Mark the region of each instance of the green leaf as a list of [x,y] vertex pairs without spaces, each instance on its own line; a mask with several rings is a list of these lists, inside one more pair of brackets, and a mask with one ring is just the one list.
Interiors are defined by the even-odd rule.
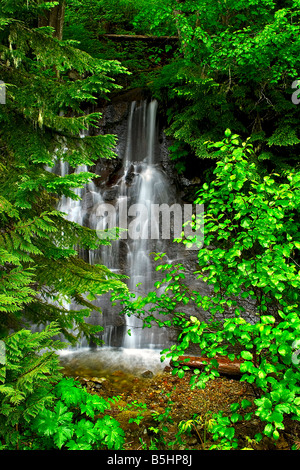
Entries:
[[34,427],[40,434],[44,434],[46,436],[50,436],[56,433],[57,429],[57,423],[55,418],[55,414],[49,410],[45,410],[37,416],[34,422]]
[[232,414],[230,420],[231,418],[232,423],[235,423],[243,418],[242,417],[241,415],[237,413],[234,413]]
[[58,448],[61,449],[62,447],[66,442],[67,441],[71,439],[73,435],[73,428],[71,427],[60,426],[56,433],[55,434],[53,439]]
[[249,351],[243,351],[241,352],[241,356],[243,359],[250,360],[253,358],[252,352],[251,354]]
[[265,316],[261,316],[260,319],[261,323],[266,324],[275,323],[276,320],[275,320],[274,316],[270,315],[263,315]]
[[74,428],[74,431],[79,439],[81,436],[87,443],[91,443],[95,442],[96,436],[96,435],[93,423],[84,419],[81,419],[81,420],[77,422]]
[[229,427],[228,429],[227,427],[224,433],[224,435],[227,439],[232,440],[235,434],[235,429],[233,427]]
[[248,400],[247,399],[243,399],[241,403],[242,408],[245,409],[253,404]]
[[235,412],[240,408],[240,404],[238,403],[232,403],[230,406],[230,410],[233,412]]
[[268,436],[268,437],[272,437],[271,436],[273,432],[273,428],[274,429],[272,424],[270,423],[269,423],[265,426],[264,430],[264,434]]
[[275,424],[280,423],[282,423],[283,419],[283,417],[282,413],[278,412],[279,411],[274,411],[269,418],[269,420],[275,423]]
[[284,344],[280,345],[278,349],[278,353],[283,356],[285,356],[291,353],[291,349],[288,345]]
[[121,449],[124,441],[124,430],[120,429],[119,424],[114,418],[107,416],[97,421],[96,426],[99,431],[99,436],[105,443],[109,449],[117,449],[115,450]]

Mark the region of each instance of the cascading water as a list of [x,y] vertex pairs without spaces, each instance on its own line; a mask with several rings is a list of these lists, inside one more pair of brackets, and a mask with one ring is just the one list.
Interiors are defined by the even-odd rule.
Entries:
[[[112,247],[102,247],[100,256],[103,263],[111,269],[129,275],[128,286],[132,293],[147,292],[153,289],[155,269],[150,253],[158,251],[165,251],[170,240],[162,240],[160,236],[159,217],[155,217],[153,213],[153,207],[164,204],[171,205],[176,202],[176,196],[168,178],[161,166],[158,137],[157,114],[157,101],[148,102],[144,101],[140,103],[133,102],[130,108],[127,124],[126,142],[122,159],[122,171],[119,178],[115,183],[116,192],[114,206],[113,219],[116,225],[124,228],[124,222],[127,229],[126,235],[119,240],[112,243]],[[126,318],[126,328],[121,340],[116,343],[113,339],[118,336],[117,330],[121,327],[113,327],[110,308],[100,300],[100,305],[103,311],[105,329],[104,340],[106,344],[122,346],[126,348],[163,348],[167,345],[165,331],[157,327],[149,329],[142,329],[143,321],[134,317]],[[98,220],[98,229],[103,229],[108,221],[107,216],[102,216],[102,223]],[[141,287],[137,288],[138,283]],[[131,332],[130,336],[127,331]]]
[[[147,291],[153,288],[153,267],[150,256],[151,251],[161,251],[164,247],[159,239],[152,240],[153,232],[157,233],[159,221],[151,217],[153,204],[174,203],[174,197],[172,189],[165,174],[161,168],[157,156],[157,128],[156,124],[157,102],[153,100],[149,105],[145,101],[139,106],[132,104],[128,122],[128,129],[126,151],[124,166],[124,174],[121,181],[122,197],[127,193],[128,209],[128,214],[138,216],[132,221],[133,231],[128,235],[134,239],[129,239],[127,257],[127,273],[129,277],[128,287],[133,292],[138,291],[136,285],[140,283],[143,290]],[[163,347],[165,339],[164,331],[154,327],[150,330],[142,330],[142,320],[130,316],[127,320],[127,327],[132,333],[124,337],[124,348],[150,348]],[[126,185],[126,181],[131,177],[132,181],[130,185]]]
[[[157,118],[157,104],[155,100],[148,103],[147,101],[135,102],[131,104],[127,120],[126,144],[123,153],[118,155],[122,160],[122,167],[119,178],[114,184],[115,196],[113,203],[115,225],[123,227],[124,221],[127,229],[126,235],[113,242],[111,246],[103,246],[98,250],[88,253],[90,263],[102,263],[111,269],[129,276],[128,285],[131,292],[146,292],[153,289],[155,269],[150,256],[151,252],[166,252],[170,240],[160,238],[159,218],[152,216],[152,205],[171,204],[176,203],[176,194],[161,164],[159,150]],[[132,317],[126,319],[126,325],[116,324],[117,313],[112,320],[112,307],[107,296],[96,301],[96,304],[101,306],[103,313],[100,318],[95,314],[89,321],[103,325],[104,331],[102,338],[107,347],[123,348],[127,351],[134,350],[152,350],[152,355],[166,346],[166,336],[163,329],[157,327],[142,329],[142,320]],[[106,212],[104,215],[100,208],[106,207],[103,190],[92,182],[84,188],[76,190],[82,200],[76,201],[64,198],[60,202],[59,209],[67,214],[68,219],[91,228],[101,230],[108,224],[113,225]],[[59,163],[60,167],[56,166],[55,171],[66,175],[69,169],[65,163]],[[88,171],[88,167],[78,167],[75,172]],[[135,287],[140,282],[140,288]],[[131,335],[126,333],[131,330]]]

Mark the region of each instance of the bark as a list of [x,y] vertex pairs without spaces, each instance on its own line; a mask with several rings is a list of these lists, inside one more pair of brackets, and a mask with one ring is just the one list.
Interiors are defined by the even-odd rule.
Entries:
[[136,35],[114,34],[110,34],[107,33],[100,36],[106,38],[116,41],[125,41],[123,40],[132,41],[137,41],[142,40],[140,41],[157,42],[174,41],[178,41],[179,38],[176,36],[156,36]]
[[59,4],[51,9],[46,11],[44,16],[39,17],[39,27],[50,26],[54,28],[54,32],[53,36],[62,41],[63,35],[64,16],[65,12],[65,0],[60,0]]
[[[218,363],[218,369],[217,367],[218,373],[233,376],[238,376],[242,375],[240,368],[242,361],[237,360],[231,361],[226,357],[219,356],[214,358]],[[186,365],[192,368],[197,368],[202,369],[208,364],[204,364],[210,362],[210,358],[201,357],[185,356],[181,356],[178,358],[178,362],[182,362],[182,365]],[[185,359],[189,359],[188,361],[184,361]]]
[[184,36],[181,31],[179,17],[183,15],[183,11],[181,10],[180,9],[180,4],[184,3],[185,0],[176,0],[176,2],[178,5],[178,10],[177,8],[173,10],[173,13],[177,30],[178,36],[181,42],[181,45],[183,57],[186,57],[187,43],[187,42]]

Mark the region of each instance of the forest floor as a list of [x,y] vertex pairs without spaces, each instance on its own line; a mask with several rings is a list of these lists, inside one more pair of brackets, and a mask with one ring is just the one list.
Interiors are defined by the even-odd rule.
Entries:
[[[187,372],[183,378],[172,375],[172,370],[169,366],[155,375],[150,372],[144,374],[134,375],[118,370],[105,377],[78,376],[76,377],[87,389],[91,393],[96,393],[105,398],[118,396],[119,400],[112,406],[108,413],[118,421],[125,433],[125,450],[207,450],[216,444],[209,431],[209,425],[214,413],[223,410],[225,416],[230,414],[230,405],[245,398],[252,402],[256,398],[254,389],[251,385],[232,377],[221,376],[207,383],[205,389],[197,389],[191,390],[190,381],[192,372]],[[286,428],[277,442],[265,437],[258,445],[251,440],[255,434],[262,431],[264,426],[254,414],[250,421],[242,421],[235,424],[235,435],[239,442],[239,449],[250,448],[257,450],[290,450],[293,445],[300,445],[300,432],[298,424],[291,420],[285,423]],[[178,424],[182,421],[192,420],[196,416],[200,417],[192,423],[190,432],[181,435],[181,440],[175,439],[178,432]],[[64,374],[74,376],[66,367]]]

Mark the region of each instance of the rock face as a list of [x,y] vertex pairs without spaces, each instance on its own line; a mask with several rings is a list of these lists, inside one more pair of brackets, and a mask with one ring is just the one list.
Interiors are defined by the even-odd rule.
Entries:
[[[183,196],[193,185],[179,176],[170,160],[168,149],[170,143],[165,135],[161,124],[158,110],[154,121],[152,120],[153,112],[149,104],[145,105],[147,94],[144,90],[136,89],[123,94],[117,95],[105,107],[97,109],[102,115],[98,132],[102,134],[113,134],[117,136],[117,144],[114,150],[117,157],[111,160],[100,158],[90,170],[99,176],[94,181],[103,203],[117,207],[121,199],[126,195],[128,206],[137,203],[147,203],[147,198],[154,196],[153,202],[161,204],[184,204]],[[167,241],[152,239],[143,246],[126,238],[114,243],[113,247],[93,254],[93,261],[104,265],[123,274],[129,275],[131,279],[142,283],[142,289],[153,290],[154,282],[162,278],[162,273],[155,270],[155,264],[146,262],[141,265],[143,257],[153,252],[167,252],[169,262],[184,261],[188,269],[188,276],[195,270],[197,258],[196,252],[186,252],[184,247],[172,242],[171,236]],[[103,314],[100,318],[96,312],[87,320],[95,324],[100,324],[105,328],[102,338],[106,345],[118,347],[124,345],[138,344],[128,340],[126,333],[128,326],[124,318],[119,315],[120,307],[111,305],[108,294],[95,303],[102,308]],[[153,333],[153,328],[143,331],[137,347],[165,347],[169,339],[161,328]],[[89,211],[93,212],[91,205],[94,199],[87,194],[82,202]],[[201,311],[185,307],[187,314],[202,315]],[[141,330],[141,325],[133,325],[132,334]],[[132,258],[136,259],[136,270],[132,262]],[[133,218],[128,217],[128,223],[133,222]],[[153,189],[154,195],[149,195]],[[192,283],[189,278],[186,283]],[[136,288],[131,284],[129,288]],[[153,185],[152,190],[149,185]]]
[[[200,184],[201,176],[193,175],[192,180],[179,175],[169,157],[168,149],[171,143],[164,133],[164,129],[159,117],[159,107],[154,121],[153,118],[153,107],[145,103],[148,93],[141,89],[136,89],[113,97],[110,103],[96,110],[102,113],[98,133],[103,134],[113,134],[117,136],[117,144],[115,150],[117,157],[111,160],[100,158],[91,169],[100,178],[95,178],[94,184],[101,197],[102,203],[110,205],[115,208],[125,199],[128,206],[137,203],[146,203],[152,190],[153,202],[172,204],[178,204],[182,208],[193,201],[193,194]],[[211,288],[196,278],[193,273],[197,268],[197,250],[186,250],[182,244],[172,243],[172,236],[168,241],[152,239],[146,244],[135,242],[125,237],[113,243],[111,248],[106,248],[89,256],[96,263],[104,264],[111,269],[130,277],[129,288],[135,291],[137,281],[142,283],[142,291],[153,290],[155,281],[160,280],[164,274],[155,270],[155,264],[142,260],[152,252],[166,252],[169,263],[182,263],[186,269],[186,277],[184,281],[191,291],[196,290],[204,295],[211,295]],[[130,324],[119,314],[120,306],[111,306],[110,295],[105,295],[95,302],[102,308],[103,314],[100,318],[96,312],[87,320],[95,324],[101,324],[105,329],[101,337],[106,345],[117,347],[124,346],[129,347],[164,348],[175,339],[170,336],[170,331],[148,329],[142,330],[141,323]],[[205,318],[206,312],[194,305],[177,304],[177,311],[183,311],[188,316],[193,315],[201,319]],[[94,197],[86,194],[82,201],[82,208],[88,208],[88,215],[92,214]],[[132,337],[136,337],[135,333],[139,332],[139,342],[133,342],[125,333],[130,328]],[[128,215],[127,220],[129,225],[135,219]],[[145,223],[145,217],[140,217],[140,227]],[[198,354],[190,350],[188,354]]]

